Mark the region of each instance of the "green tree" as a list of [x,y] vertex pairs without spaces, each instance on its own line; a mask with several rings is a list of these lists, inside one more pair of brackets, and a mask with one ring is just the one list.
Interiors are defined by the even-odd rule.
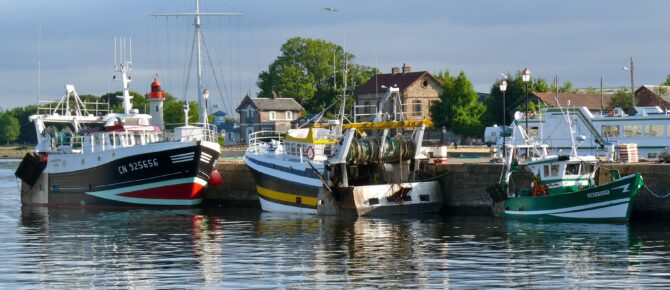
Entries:
[[445,126],[457,134],[471,137],[475,137],[481,135],[483,130],[483,125],[481,121],[482,116],[486,110],[486,106],[478,101],[478,95],[462,70],[457,77],[451,77],[448,72],[437,74],[442,83],[443,92],[440,96],[440,101],[435,103],[431,108],[431,117],[437,127]]
[[0,142],[5,142],[8,146],[10,142],[16,141],[19,136],[20,132],[20,125],[19,120],[7,112],[0,113]]
[[[116,96],[123,96],[123,91],[118,91],[114,92],[111,92],[103,95],[98,99],[102,102],[108,103],[110,106],[110,110],[118,113],[123,112],[123,99]],[[138,109],[140,113],[148,113],[148,101],[146,97],[138,92],[130,91],[132,106],[134,109]]]
[[[177,100],[169,101],[166,100],[164,104],[164,121],[168,128],[172,128],[184,124],[184,120],[183,101],[175,101]],[[198,106],[196,101],[190,101],[189,104],[189,123],[197,123],[201,122],[198,117]]]
[[6,112],[18,120],[20,128],[20,133],[15,142],[21,143],[25,143],[36,144],[36,137],[34,123],[30,122],[29,117],[37,112],[37,105],[30,105],[25,107],[17,107],[12,109]]
[[670,86],[670,75],[667,75],[665,82],[660,85],[669,86]]
[[[508,85],[505,94],[505,109],[502,108],[503,98],[503,94],[499,88],[500,80],[498,80],[491,86],[490,95],[485,102],[487,109],[484,118],[484,124],[487,126],[494,124],[502,124],[503,118],[503,110],[505,115],[505,123],[511,124],[513,113],[516,111],[525,111],[526,87],[526,83],[522,82],[521,71],[517,71],[514,76],[507,80]],[[549,85],[545,79],[541,78],[531,78],[528,88],[528,94],[535,92],[550,92],[556,86]],[[529,103],[529,110],[531,110],[531,106]],[[507,76],[512,76],[508,72]]]
[[618,107],[622,108],[625,112],[629,114],[633,112],[633,107],[632,103],[631,96],[628,90],[624,88],[620,88],[613,94],[610,100],[609,105],[610,108],[614,108]]
[[[339,88],[341,88],[343,79],[342,70],[345,63],[347,63],[347,86],[353,90],[356,84],[361,84],[377,73],[377,69],[353,63],[355,56],[349,53],[344,53],[342,47],[327,41],[317,39],[296,37],[288,40],[281,46],[281,53],[274,62],[270,64],[268,70],[260,73],[257,84],[260,89],[259,97],[271,97],[274,90],[279,96],[295,98],[308,112],[319,112],[336,100],[337,96],[341,96],[341,90],[336,90],[333,81],[333,75],[335,74]],[[349,98],[353,99],[352,93],[348,93]],[[336,68],[332,67],[335,60]],[[349,99],[347,104],[353,104]]]

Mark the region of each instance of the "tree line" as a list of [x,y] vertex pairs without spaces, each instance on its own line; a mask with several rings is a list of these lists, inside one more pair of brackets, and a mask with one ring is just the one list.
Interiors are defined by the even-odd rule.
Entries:
[[[36,144],[36,136],[34,124],[30,122],[29,117],[37,113],[38,108],[35,104],[23,107],[18,107],[6,110],[0,109],[0,144],[8,145],[11,144]],[[167,92],[162,92],[165,99],[163,106],[164,110],[164,122],[166,125],[183,123],[184,119],[183,101],[179,100]],[[117,91],[98,96],[90,94],[80,95],[80,99],[85,102],[97,102],[109,104],[109,111],[119,113],[123,112],[122,99],[115,96],[122,95],[122,91]],[[148,98],[137,92],[131,91],[133,108],[138,109],[140,113],[150,114],[149,102]],[[189,122],[198,122],[198,103],[192,100],[189,104]]]

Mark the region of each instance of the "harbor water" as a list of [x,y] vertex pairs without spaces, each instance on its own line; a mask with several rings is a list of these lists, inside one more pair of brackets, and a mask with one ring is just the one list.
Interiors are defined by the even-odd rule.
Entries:
[[85,209],[22,208],[14,172],[19,160],[0,160],[0,278],[0,288],[37,288],[60,289],[87,288],[305,288],[309,289],[348,288],[521,288],[633,288],[670,287],[670,226],[666,222],[638,221],[628,224],[539,223],[504,221],[484,216],[460,216],[438,215],[411,217],[342,219],[270,214],[248,209],[227,209],[96,211]]

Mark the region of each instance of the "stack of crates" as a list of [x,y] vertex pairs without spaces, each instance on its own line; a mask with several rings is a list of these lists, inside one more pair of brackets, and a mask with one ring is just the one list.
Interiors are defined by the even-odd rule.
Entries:
[[632,143],[630,144],[620,144],[619,147],[619,161],[626,163],[630,163],[637,162],[639,161],[637,145]]

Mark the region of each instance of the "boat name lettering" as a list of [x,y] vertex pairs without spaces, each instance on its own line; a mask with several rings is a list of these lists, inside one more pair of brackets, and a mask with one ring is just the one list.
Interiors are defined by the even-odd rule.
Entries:
[[600,191],[588,193],[587,196],[588,198],[592,198],[597,197],[608,195],[610,194],[610,191],[608,190],[603,190],[605,191]]
[[154,167],[158,167],[158,162],[156,158],[152,159],[148,159],[129,163],[126,165],[121,165],[117,167],[119,174],[125,174],[129,172],[137,171],[145,169]]

